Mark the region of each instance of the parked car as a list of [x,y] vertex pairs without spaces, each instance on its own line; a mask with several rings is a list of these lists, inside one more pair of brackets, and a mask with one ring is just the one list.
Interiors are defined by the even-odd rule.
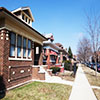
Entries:
[[91,67],[91,64],[89,63],[87,63],[87,67]]
[[95,63],[91,63],[91,64],[90,68],[93,69],[95,68]]
[[97,65],[97,71],[100,72],[100,64],[94,64],[93,68],[95,71],[96,67]]
[[88,67],[91,68],[91,64],[89,62]]
[[100,64],[97,64],[97,71],[100,72]]
[[84,65],[87,65],[85,66],[89,67],[89,63],[87,62],[85,62]]
[[100,72],[100,65],[97,69],[98,72]]

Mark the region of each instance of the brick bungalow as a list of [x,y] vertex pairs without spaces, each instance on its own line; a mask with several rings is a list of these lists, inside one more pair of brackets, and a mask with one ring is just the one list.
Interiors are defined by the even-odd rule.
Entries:
[[64,67],[62,65],[63,61],[66,60],[67,60],[67,52],[60,43],[55,43],[57,44],[53,43],[54,40],[53,35],[51,32],[50,34],[46,34],[45,36],[48,40],[43,42],[43,52],[44,50],[43,55],[43,63],[44,65],[48,65],[48,69],[55,66],[58,67],[62,68],[61,69],[61,73],[62,72],[64,71]]
[[36,30],[32,28],[32,23],[34,20],[31,11],[29,7],[25,7],[19,8],[11,12],[6,9],[2,7],[0,7],[0,77],[3,77],[4,83],[6,85],[6,89],[7,88],[18,85],[31,80],[35,78],[42,79],[43,79],[44,75],[42,78],[42,73],[39,73],[38,75],[39,67],[35,67],[34,65],[42,65],[43,61],[42,60],[42,51],[43,41],[46,41],[46,38],[37,31]]
[[61,62],[64,61],[66,61],[68,59],[68,55],[66,47],[65,50],[63,46],[61,43],[55,43],[55,45],[57,45],[60,49],[59,53],[60,52],[62,52]]

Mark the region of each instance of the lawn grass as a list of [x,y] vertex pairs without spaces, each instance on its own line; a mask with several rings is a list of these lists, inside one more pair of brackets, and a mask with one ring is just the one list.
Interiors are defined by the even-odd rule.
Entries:
[[[97,77],[96,79],[95,72],[94,70],[89,68],[85,66],[83,66],[83,69],[88,80],[91,86],[93,85],[96,86],[100,86],[100,73],[97,73]],[[98,100],[100,100],[100,89],[93,89],[94,93]]]
[[64,73],[59,73],[59,75],[58,76],[65,80],[69,81],[73,81],[74,83],[75,77],[73,77],[73,71],[67,71]]
[[98,100],[100,100],[100,89],[93,89],[94,92]]
[[67,85],[58,84],[54,83],[47,83],[37,82],[33,82],[31,83],[18,88],[8,91],[5,97],[6,98],[1,99],[4,100],[68,100],[69,96],[71,92],[72,87]]
[[85,73],[85,75],[86,75],[88,80],[91,85],[96,86],[100,86],[100,73],[97,72],[97,77],[96,79],[95,72],[94,70],[87,67],[83,67],[83,69]]

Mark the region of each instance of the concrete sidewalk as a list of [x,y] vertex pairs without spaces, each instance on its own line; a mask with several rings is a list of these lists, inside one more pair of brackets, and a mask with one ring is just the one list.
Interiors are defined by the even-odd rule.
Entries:
[[94,94],[88,81],[82,69],[81,65],[79,65],[76,76],[75,81],[73,85],[72,91],[70,96],[69,100],[97,100]]
[[32,81],[37,81],[51,83],[57,83],[61,84],[70,85],[72,86],[74,82],[70,81],[64,80],[57,76],[50,76],[46,70],[42,67],[40,67],[40,72],[44,72],[45,74],[45,80],[34,80]]

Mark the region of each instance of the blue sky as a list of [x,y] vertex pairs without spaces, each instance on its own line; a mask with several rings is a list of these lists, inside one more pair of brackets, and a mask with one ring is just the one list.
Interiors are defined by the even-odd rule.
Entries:
[[64,45],[65,48],[71,47],[73,53],[76,54],[77,48],[77,44],[80,38],[85,35],[86,37],[87,35],[84,29],[86,21],[85,13],[86,11],[89,15],[91,10],[92,10],[99,14],[100,14],[100,0],[1,0],[0,2],[0,6],[3,7],[4,7],[11,11],[19,7],[29,6],[30,7],[32,12],[35,19],[35,22],[33,24],[33,28],[34,28],[38,31],[43,34],[49,33],[53,33],[55,41],[53,42],[57,43],[58,42]]

